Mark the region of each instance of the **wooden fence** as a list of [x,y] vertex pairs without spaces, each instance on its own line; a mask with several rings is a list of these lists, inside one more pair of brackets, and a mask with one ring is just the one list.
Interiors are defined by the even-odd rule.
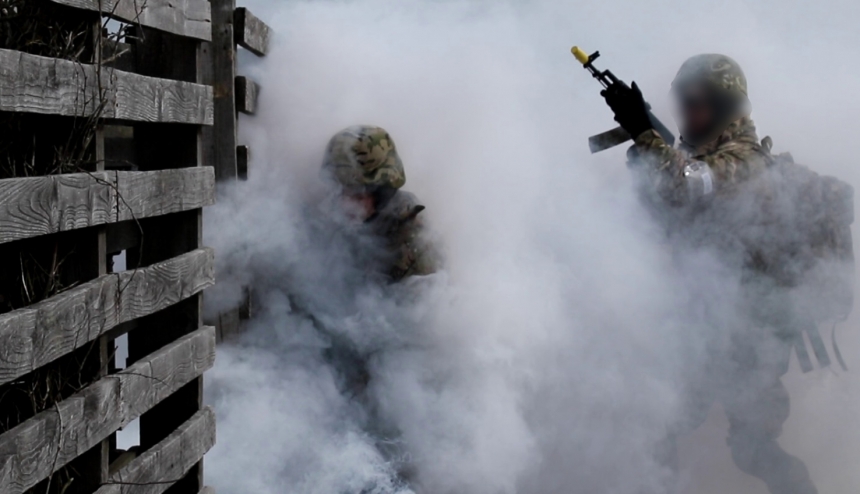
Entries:
[[[271,29],[245,8],[237,8],[235,0],[211,0],[213,30],[210,56],[213,60],[211,76],[215,86],[214,112],[217,125],[210,129],[204,129],[204,135],[211,146],[205,150],[211,156],[218,180],[247,179],[249,172],[250,148],[246,145],[239,145],[237,136],[238,122],[238,113],[253,115],[256,109],[259,86],[249,77],[237,75],[238,46],[257,56],[265,56],[269,45]],[[252,313],[252,287],[243,287],[244,299],[239,305],[205,322],[216,328],[216,335],[219,342],[236,335],[242,330],[242,321],[249,319]]]
[[[253,113],[258,86],[246,78],[236,78],[236,43],[261,56],[265,53],[270,29],[231,0],[0,0],[0,494],[29,492],[71,494],[212,492],[203,485],[202,457],[215,443],[214,411],[202,405],[202,374],[214,364],[217,328],[202,324],[202,292],[214,283],[214,251],[202,245],[202,210],[216,200],[216,181],[246,178],[248,149],[236,145],[237,110]],[[140,444],[127,452],[117,449],[116,432],[139,418]],[[117,363],[115,339],[128,338],[128,359]],[[49,43],[37,36],[53,36],[58,55],[45,56]],[[114,269],[114,257],[123,253],[127,269]]]

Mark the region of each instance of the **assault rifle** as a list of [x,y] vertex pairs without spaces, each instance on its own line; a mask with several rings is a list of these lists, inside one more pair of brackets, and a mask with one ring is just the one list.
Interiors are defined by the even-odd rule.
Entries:
[[[589,55],[575,45],[571,50],[574,56],[593,77],[598,80],[605,89],[617,84],[627,88],[627,84],[620,80],[608,70],[600,71],[593,66],[593,62],[600,56],[599,51]],[[632,139],[629,133],[621,127],[616,128],[589,138],[589,148],[593,154],[621,144]],[[666,143],[673,147],[675,140],[674,134],[650,111],[650,105],[646,104],[649,118],[654,128],[661,136]]]

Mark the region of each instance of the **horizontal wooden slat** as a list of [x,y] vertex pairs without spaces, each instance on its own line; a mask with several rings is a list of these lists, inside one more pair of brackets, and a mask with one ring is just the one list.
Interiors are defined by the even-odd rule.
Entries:
[[205,407],[166,438],[132,461],[120,471],[112,475],[106,484],[97,490],[95,494],[159,494],[165,491],[172,485],[171,481],[181,479],[204,455],[215,443],[215,413],[210,407]]
[[258,86],[254,81],[245,76],[237,76],[235,79],[236,105],[237,111],[251,115],[255,113],[257,104]]
[[145,172],[118,172],[118,195],[120,199],[118,220],[122,221],[136,218],[156,216],[206,207],[215,203],[215,186],[214,169],[210,167],[191,167],[191,168]]
[[234,12],[234,30],[235,42],[258,56],[264,56],[267,52],[271,34],[271,29],[266,24],[256,17],[246,8],[237,8]]
[[115,19],[201,40],[211,40],[211,14],[210,3],[205,0],[50,0],[55,3],[93,11],[102,11]]
[[30,372],[92,341],[102,334],[120,324],[158,311],[196,294],[214,284],[214,254],[211,248],[202,248],[172,259],[141,269],[106,275],[26,308],[0,315],[0,385]]
[[[208,125],[213,125],[213,92],[211,86],[144,76],[104,67],[99,71],[95,66],[66,60],[38,56],[0,48],[0,111],[63,115],[68,116],[91,116],[97,113],[103,118],[129,121],[178,123]],[[100,108],[101,101],[106,103]]]
[[118,318],[120,323],[133,320],[159,311],[188,298],[213,285],[215,281],[214,266],[214,251],[210,248],[205,247],[163,262],[154,264],[143,269],[118,272],[120,293]]
[[37,177],[17,178],[0,180],[0,244],[31,237],[103,224],[115,221],[116,211],[116,196],[115,192],[116,172],[95,172]]
[[7,494],[22,493],[88,450],[199,376],[213,365],[215,354],[215,328],[205,327],[170,344],[119,373],[105,377],[50,409],[44,411],[0,436],[0,492]]
[[215,202],[215,187],[214,170],[210,167],[194,167],[190,168],[141,172],[113,171],[10,179],[0,180],[0,244],[31,237],[128,220],[161,215],[209,206]]

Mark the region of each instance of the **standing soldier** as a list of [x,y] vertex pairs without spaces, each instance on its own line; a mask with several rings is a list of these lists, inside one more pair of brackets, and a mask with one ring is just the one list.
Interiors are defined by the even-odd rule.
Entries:
[[[741,470],[764,481],[772,494],[813,494],[817,492],[802,461],[784,451],[776,441],[789,414],[789,396],[780,379],[787,370],[793,340],[787,335],[793,322],[787,295],[792,281],[786,281],[780,260],[767,257],[767,253],[780,251],[765,244],[771,240],[750,234],[753,216],[750,195],[760,197],[763,190],[753,185],[776,163],[769,150],[769,138],[760,144],[750,114],[746,77],[736,62],[725,55],[707,54],[690,58],[683,64],[672,85],[682,141],[679,150],[668,145],[653,127],[645,101],[636,85],[613,84],[601,93],[615,114],[615,119],[635,140],[628,154],[629,164],[641,179],[645,200],[660,212],[672,231],[702,246],[715,247],[743,273],[745,309],[739,309],[739,321],[730,332],[730,344],[721,351],[710,352],[701,381],[696,382],[685,400],[688,410],[682,428],[692,430],[703,422],[713,401],[722,402],[730,422],[728,441],[734,462]],[[686,431],[676,429],[669,441],[667,462],[677,463],[673,435]],[[748,235],[733,236],[738,230]]]

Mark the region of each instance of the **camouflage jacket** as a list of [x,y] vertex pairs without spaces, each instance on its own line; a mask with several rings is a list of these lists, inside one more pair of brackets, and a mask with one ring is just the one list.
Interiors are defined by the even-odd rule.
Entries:
[[[759,143],[753,123],[748,117],[734,122],[712,142],[696,148],[683,142],[678,149],[672,148],[654,131],[648,131],[638,136],[628,152],[628,164],[635,173],[642,200],[658,222],[662,224],[676,248],[696,250],[702,248],[713,250],[729,265],[745,276],[756,276],[766,270],[760,254],[763,246],[759,227],[762,223],[761,208],[756,204],[762,196],[751,189],[762,185],[757,178],[765,175],[772,162],[770,154]],[[707,202],[692,203],[684,168],[696,162],[704,162],[709,166],[713,175],[713,193]]]
[[[686,246],[714,248],[731,265],[740,268],[744,280],[762,284],[764,292],[772,285],[789,288],[802,295],[806,312],[820,319],[836,314],[843,316],[849,312],[853,298],[853,251],[851,233],[853,218],[853,190],[851,186],[832,177],[821,176],[806,167],[794,163],[789,154],[772,155],[770,138],[760,145],[752,120],[744,118],[735,122],[712,143],[698,148],[683,145],[678,149],[670,148],[654,130],[639,135],[628,154],[633,169],[638,170],[644,198],[665,225],[669,234],[677,233]],[[713,199],[704,207],[679,207],[690,204],[683,168],[696,161],[706,162],[715,176]]]
[[426,275],[437,271],[440,261],[439,254],[430,240],[420,214],[426,208],[417,203],[417,198],[409,192],[398,191],[390,201],[367,223],[373,232],[383,240],[386,253],[387,274],[392,281],[396,282],[415,275]]
[[763,173],[771,162],[770,154],[760,145],[753,122],[746,117],[732,123],[716,140],[703,146],[693,147],[682,142],[679,149],[672,148],[654,130],[650,130],[637,137],[628,154],[631,164],[635,163],[646,167],[645,174],[652,190],[658,197],[670,205],[679,206],[688,203],[687,183],[684,174],[684,167],[695,162],[703,162],[709,165],[716,180],[714,187],[717,196],[731,194],[737,186]]

